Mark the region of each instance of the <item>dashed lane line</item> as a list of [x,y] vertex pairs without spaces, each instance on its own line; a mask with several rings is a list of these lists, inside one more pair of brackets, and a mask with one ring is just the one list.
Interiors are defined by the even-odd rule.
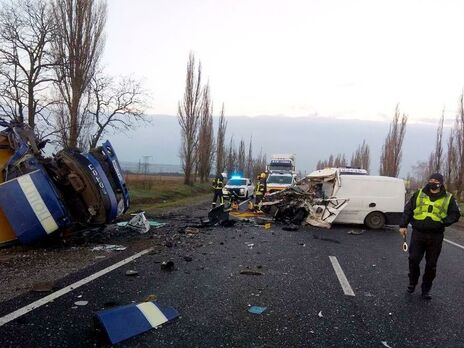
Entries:
[[15,311],[0,318],[0,327],[17,318],[32,311],[84,285],[116,269],[126,264],[131,262],[140,257],[152,251],[153,247],[142,251],[131,256],[108,267],[93,274],[59,290],[34,302]]
[[338,279],[345,295],[350,296],[355,296],[354,292],[351,287],[339,263],[337,258],[334,256],[329,256],[329,258],[331,262]]

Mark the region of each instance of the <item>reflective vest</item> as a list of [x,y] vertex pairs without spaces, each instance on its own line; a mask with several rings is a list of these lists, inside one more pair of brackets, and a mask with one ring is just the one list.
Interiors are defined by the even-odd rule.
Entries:
[[255,191],[256,195],[263,195],[265,191],[265,184],[260,181],[256,184],[256,189]]
[[222,189],[223,187],[223,180],[218,178],[215,178],[213,182],[213,188],[216,190]]
[[[425,220],[428,216],[434,221],[438,222],[442,222],[446,218],[449,205],[452,195],[447,192],[445,196],[441,197],[433,202],[431,201],[429,196],[420,189],[416,199],[416,207],[414,210],[414,219],[420,221]],[[429,208],[431,206],[433,207],[430,213]]]

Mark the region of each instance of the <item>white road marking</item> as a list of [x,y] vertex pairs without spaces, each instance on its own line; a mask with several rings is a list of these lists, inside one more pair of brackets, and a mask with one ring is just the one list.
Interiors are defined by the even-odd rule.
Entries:
[[355,296],[355,295],[343,271],[336,257],[334,256],[329,256],[329,258],[331,262],[338,279],[345,295],[350,296]]
[[68,286],[38,300],[11,313],[4,316],[0,318],[0,327],[11,321],[15,319],[60,297],[92,281],[134,260],[152,251],[154,248],[149,248],[144,250],[110,266],[93,274],[74,283]]
[[445,238],[444,237],[444,241],[455,246],[464,250],[464,246],[461,245],[449,240]]

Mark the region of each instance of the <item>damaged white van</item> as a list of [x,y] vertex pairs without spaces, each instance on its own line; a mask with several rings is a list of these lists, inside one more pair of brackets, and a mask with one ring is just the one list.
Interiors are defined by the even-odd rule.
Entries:
[[319,183],[322,195],[327,199],[347,199],[347,204],[339,212],[332,223],[349,224],[364,224],[371,229],[378,229],[382,228],[386,225],[397,225],[401,218],[405,203],[405,186],[403,180],[396,178],[381,176],[359,175],[343,175],[343,171],[338,168],[329,168],[312,172],[309,176],[312,183]]

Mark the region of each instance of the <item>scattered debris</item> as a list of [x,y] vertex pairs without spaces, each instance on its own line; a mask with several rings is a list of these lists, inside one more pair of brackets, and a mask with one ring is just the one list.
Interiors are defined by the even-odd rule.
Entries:
[[299,226],[297,225],[290,224],[292,225],[282,227],[283,230],[288,231],[297,231],[299,230]]
[[190,262],[194,259],[192,257],[188,256],[184,256],[183,260],[184,259],[186,262]]
[[392,348],[392,347],[388,345],[387,341],[381,341],[382,345],[388,348]]
[[229,210],[225,209],[223,204],[220,205],[210,210],[208,214],[208,224],[212,225],[225,222],[225,221],[229,220]]
[[174,262],[172,261],[163,261],[161,264],[161,270],[168,271],[172,271],[174,268]]
[[259,271],[255,270],[247,269],[243,270],[242,271],[241,269],[240,274],[245,275],[263,275],[263,273]]
[[115,251],[122,251],[127,249],[127,247],[120,245],[115,245],[108,244],[104,245],[100,245],[92,248],[91,251],[108,251],[106,252]]
[[76,301],[74,304],[77,306],[86,306],[88,303],[88,301]]
[[318,314],[318,315],[321,319],[323,316],[322,312],[321,310]]
[[157,300],[157,296],[155,294],[151,294],[147,296],[144,300],[144,302],[151,302]]
[[34,292],[51,292],[55,288],[55,284],[52,282],[38,282],[34,284],[33,283],[32,290]]
[[147,233],[150,229],[150,225],[147,220],[144,214],[144,212],[139,212],[141,213],[134,214],[133,218],[126,224],[126,227],[134,230],[142,234]]
[[254,244],[254,243],[245,242],[245,243],[251,250],[253,248]]
[[264,227],[266,230],[271,229],[272,225],[271,223],[267,223],[263,225],[265,226]]
[[138,275],[138,271],[134,270],[127,270],[125,273],[126,276],[134,276]]
[[176,318],[180,315],[177,310],[171,307],[162,307],[155,301],[138,303],[105,310],[96,313],[96,317],[103,328],[112,344],[115,344],[129,338],[158,327],[163,324]]
[[364,233],[365,231],[363,230],[359,231],[351,230],[347,232],[348,234],[355,235],[360,235]]
[[[155,228],[159,228],[163,227],[167,225],[167,223],[163,222],[159,222],[154,220],[150,220],[146,219],[146,220],[150,226],[151,229],[151,227]],[[117,223],[118,226],[121,227],[131,227],[133,226],[128,226],[131,222],[133,219],[129,220],[131,221],[122,221]]]
[[252,306],[248,309],[248,313],[249,312],[253,314],[257,314],[259,315],[263,313],[267,308],[268,307]]
[[184,231],[185,231],[185,234],[197,234],[201,231],[197,228],[193,227],[186,227]]

